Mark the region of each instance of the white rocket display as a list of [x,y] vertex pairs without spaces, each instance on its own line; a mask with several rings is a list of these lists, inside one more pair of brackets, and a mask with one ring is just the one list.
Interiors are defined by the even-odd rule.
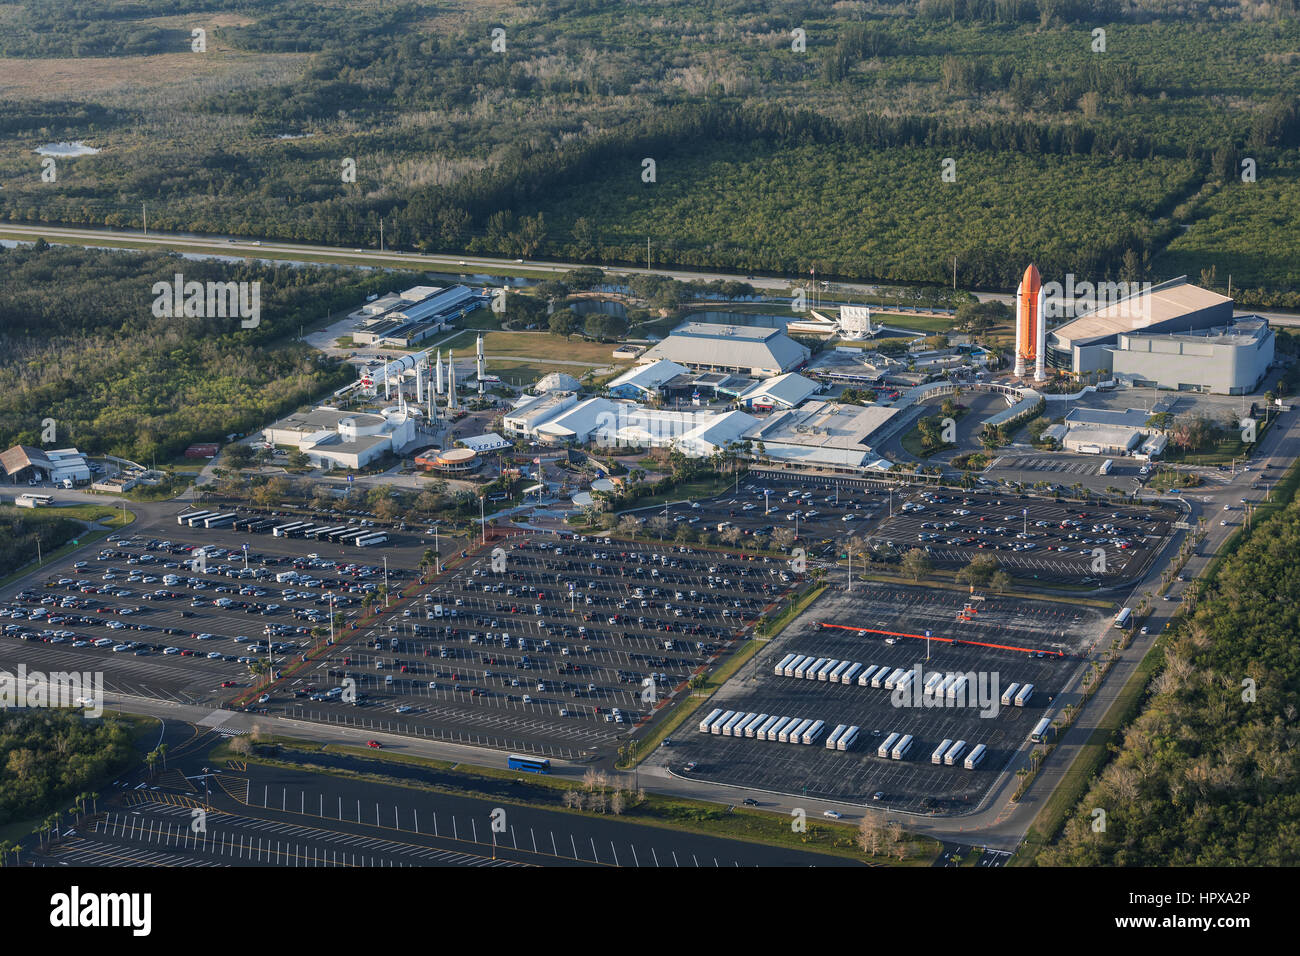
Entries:
[[449,411],[456,408],[456,392],[454,362],[454,353],[449,349],[448,370],[448,401],[447,406]]

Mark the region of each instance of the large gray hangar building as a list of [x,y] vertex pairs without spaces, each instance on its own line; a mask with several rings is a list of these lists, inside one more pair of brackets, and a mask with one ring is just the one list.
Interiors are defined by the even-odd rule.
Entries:
[[1140,290],[1069,321],[1047,334],[1047,365],[1065,372],[1107,374],[1130,385],[1221,394],[1250,394],[1261,384],[1274,357],[1274,334],[1264,319],[1253,315],[1234,320],[1232,299],[1218,293],[1192,285],[1185,276]]

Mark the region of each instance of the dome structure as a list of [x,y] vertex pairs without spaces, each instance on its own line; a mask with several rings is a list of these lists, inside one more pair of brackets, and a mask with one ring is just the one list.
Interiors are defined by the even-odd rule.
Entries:
[[581,384],[572,376],[562,372],[552,372],[543,377],[534,385],[533,389],[537,394],[559,391],[566,391],[577,392],[581,390]]

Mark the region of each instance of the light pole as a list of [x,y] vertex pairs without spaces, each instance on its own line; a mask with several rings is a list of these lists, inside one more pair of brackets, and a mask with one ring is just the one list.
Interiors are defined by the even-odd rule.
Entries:
[[481,543],[486,544],[485,512],[485,496],[481,496],[480,499],[481,521]]
[[385,599],[385,608],[389,607],[388,573],[388,568],[387,557],[384,555],[384,577]]

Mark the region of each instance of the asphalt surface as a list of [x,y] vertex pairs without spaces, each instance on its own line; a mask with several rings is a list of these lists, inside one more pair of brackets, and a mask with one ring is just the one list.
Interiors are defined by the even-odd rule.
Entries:
[[[123,867],[435,867],[566,866],[644,867],[861,866],[845,858],[687,833],[634,823],[610,814],[574,814],[519,805],[531,789],[528,778],[476,782],[475,786],[499,789],[499,799],[484,799],[343,778],[331,774],[232,761],[220,766],[210,766],[206,753],[220,736],[183,723],[167,721],[159,736],[169,747],[167,761],[152,773],[143,768],[122,778],[95,802],[92,815],[63,830],[51,844],[26,853],[26,862],[40,866]],[[413,784],[463,785],[463,777],[347,756],[312,755],[312,761],[348,770],[402,778]]]

